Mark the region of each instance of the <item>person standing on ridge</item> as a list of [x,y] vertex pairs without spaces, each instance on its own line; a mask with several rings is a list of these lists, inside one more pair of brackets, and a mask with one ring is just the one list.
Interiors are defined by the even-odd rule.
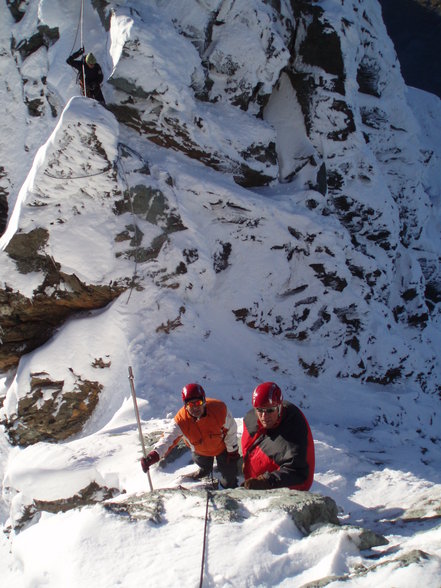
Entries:
[[66,63],[78,71],[78,78],[83,95],[96,100],[105,106],[105,100],[101,90],[101,85],[104,79],[101,67],[96,61],[96,59],[93,53],[89,53],[81,59],[77,59],[80,55],[84,55],[84,48],[82,47],[67,58]]
[[193,460],[200,468],[188,477],[196,480],[211,475],[215,457],[221,477],[220,482],[224,488],[233,488],[237,486],[237,462],[240,457],[238,449],[237,430],[237,424],[223,401],[212,398],[207,398],[204,389],[198,383],[190,383],[183,387],[181,395],[184,405],[175,416],[170,428],[156,444],[153,450],[145,457],[141,459],[142,470],[146,473],[151,466],[167,455],[181,438],[191,450]]
[[315,462],[314,445],[312,434],[308,422],[300,409],[290,402],[284,401],[280,388],[273,382],[266,382],[257,386],[253,392],[252,399],[253,408],[244,416],[243,433],[241,442],[243,457],[244,487],[248,489],[267,489],[285,487],[300,490],[309,490],[313,482]]

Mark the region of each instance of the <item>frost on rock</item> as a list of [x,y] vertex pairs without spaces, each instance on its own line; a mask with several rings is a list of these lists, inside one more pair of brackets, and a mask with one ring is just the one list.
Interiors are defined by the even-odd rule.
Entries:
[[42,513],[50,513],[54,514],[80,508],[102,502],[113,497],[119,493],[119,489],[100,486],[95,480],[80,490],[71,497],[54,500],[48,500],[34,499],[29,503],[18,495],[18,499],[14,500],[14,504],[10,514],[9,525],[4,531],[9,531],[9,527],[17,534],[32,525],[37,523]]
[[[232,521],[241,522],[251,516],[256,516],[260,513],[277,510],[287,513],[299,529],[305,534],[309,534],[314,527],[328,524],[339,525],[337,514],[337,507],[334,501],[330,498],[307,492],[293,491],[285,488],[263,492],[238,488],[231,490],[209,490],[209,498],[212,509],[210,517],[213,522],[220,524],[227,523]],[[104,508],[121,515],[128,516],[133,520],[149,520],[156,523],[163,522],[167,514],[167,498],[177,494],[183,502],[188,502],[187,507],[197,506],[202,501],[206,501],[207,489],[194,489],[188,490],[182,487],[173,489],[159,489],[149,493],[138,494],[127,498],[120,497],[117,502],[107,501]]]
[[227,103],[213,101],[209,102],[198,100],[193,81],[198,77],[204,76],[204,70],[209,66],[191,43],[155,12],[150,9],[146,15],[140,13],[128,15],[121,9],[116,9],[111,22],[114,39],[125,38],[123,47],[116,40],[111,49],[114,65],[109,82],[116,89],[114,101],[108,107],[117,117],[120,122],[136,130],[151,141],[161,146],[182,152],[188,156],[220,171],[231,173],[239,184],[249,186],[266,184],[277,177],[277,170],[273,129],[264,122]]

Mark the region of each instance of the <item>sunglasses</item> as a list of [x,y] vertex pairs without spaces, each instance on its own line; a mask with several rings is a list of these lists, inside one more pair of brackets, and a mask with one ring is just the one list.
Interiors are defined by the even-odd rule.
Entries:
[[258,413],[262,414],[273,413],[279,410],[279,408],[277,405],[276,407],[272,407],[262,408],[260,407],[255,409]]
[[193,407],[199,407],[203,405],[204,405],[204,400],[200,399],[196,399],[194,400],[190,400],[185,403],[187,407],[189,405]]

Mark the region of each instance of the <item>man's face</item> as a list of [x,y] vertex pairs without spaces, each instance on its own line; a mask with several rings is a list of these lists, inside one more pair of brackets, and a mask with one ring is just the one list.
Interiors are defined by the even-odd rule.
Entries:
[[280,412],[280,406],[266,406],[262,407],[255,408],[256,414],[259,421],[265,429],[270,429],[275,427],[278,421]]
[[205,401],[201,399],[196,399],[188,402],[185,405],[187,412],[193,417],[197,419],[203,416],[205,409]]

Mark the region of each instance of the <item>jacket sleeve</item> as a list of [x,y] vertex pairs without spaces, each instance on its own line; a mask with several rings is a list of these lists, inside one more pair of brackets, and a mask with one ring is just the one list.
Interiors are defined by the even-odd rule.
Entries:
[[309,467],[305,459],[300,456],[298,451],[294,451],[294,454],[280,465],[279,469],[270,473],[267,477],[270,483],[270,486],[275,488],[280,487],[292,486],[302,484],[308,477]]
[[284,441],[285,448],[281,455],[278,455],[276,461],[279,468],[271,472],[268,478],[272,487],[279,487],[299,485],[303,483],[307,480],[309,472],[309,466],[307,461],[308,439],[308,431],[307,426],[303,418],[296,412],[285,424],[284,431],[280,436]]
[[235,420],[227,408],[226,418],[224,426],[226,433],[224,439],[227,451],[230,452],[238,450],[237,427]]
[[97,81],[99,85],[101,85],[104,79],[101,67],[98,64]]
[[82,70],[82,63],[81,61],[77,61],[72,58],[68,58],[66,61],[70,66],[79,72],[83,71]]
[[153,449],[157,451],[161,459],[166,456],[169,451],[176,445],[183,436],[181,429],[173,419],[170,424],[169,428],[164,431],[163,435],[155,445]]
[[75,61],[83,52],[83,48],[81,48],[69,56],[66,60],[66,63],[71,66],[78,70],[80,69],[82,64],[81,60],[79,61]]

